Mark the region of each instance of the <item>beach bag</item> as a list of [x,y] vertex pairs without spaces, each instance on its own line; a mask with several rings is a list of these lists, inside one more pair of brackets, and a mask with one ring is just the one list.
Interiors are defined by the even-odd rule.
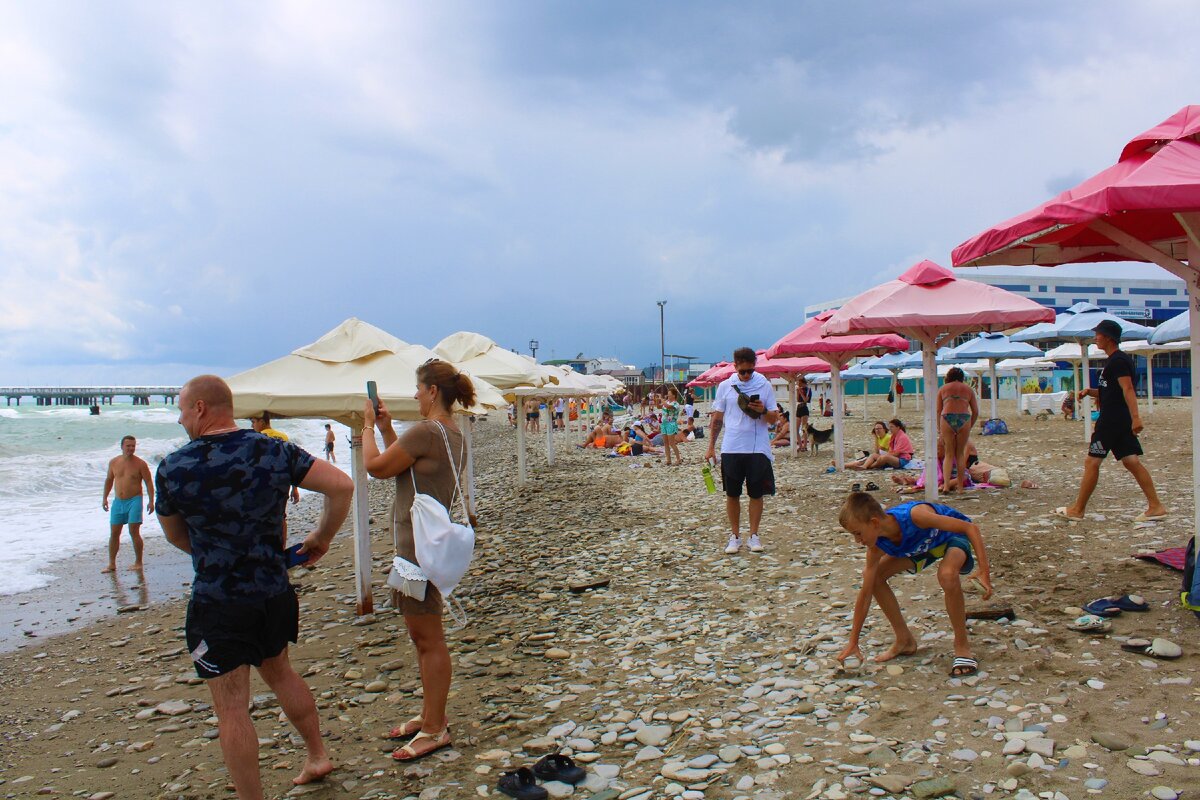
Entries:
[[1001,467],[995,467],[991,472],[986,483],[996,486],[1004,488],[1011,486],[1011,479],[1006,469]]
[[731,384],[733,389],[737,394],[737,404],[740,410],[748,417],[752,419],[758,419],[763,416],[762,412],[757,411],[749,408],[749,403],[752,402],[750,396],[746,394],[737,386]]
[[[414,499],[411,509],[411,516],[416,556],[424,573],[446,598],[450,597],[468,568],[473,555],[475,536],[472,526],[453,522],[445,506],[432,496],[420,493],[415,480],[415,470],[409,470],[414,486]],[[442,425],[435,422],[442,437],[455,480],[455,494],[459,500],[464,520],[469,518],[456,463],[450,448],[448,438]]]
[[428,580],[420,566],[396,555],[393,560],[392,569],[388,576],[386,583],[391,588],[417,601],[423,601],[426,595]]
[[1200,618],[1200,577],[1196,570],[1196,541],[1194,536],[1189,538],[1186,551],[1186,555],[1183,573],[1181,600],[1182,605],[1195,613]]
[[996,418],[985,420],[982,430],[982,435],[986,436],[997,435],[1005,435],[1009,433],[1006,423],[1002,419]]

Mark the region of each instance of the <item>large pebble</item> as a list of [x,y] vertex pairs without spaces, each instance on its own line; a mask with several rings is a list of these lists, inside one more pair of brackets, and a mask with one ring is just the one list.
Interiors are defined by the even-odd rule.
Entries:
[[657,747],[667,741],[672,732],[672,727],[665,725],[648,725],[639,729],[635,734],[637,741],[643,744]]

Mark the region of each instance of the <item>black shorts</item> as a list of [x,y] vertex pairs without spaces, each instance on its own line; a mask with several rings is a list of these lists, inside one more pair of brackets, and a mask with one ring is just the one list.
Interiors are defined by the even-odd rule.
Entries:
[[798,419],[805,418],[810,416],[810,412],[807,403],[800,403],[797,408],[796,414]]
[[198,676],[203,679],[213,678],[229,672],[243,665],[260,666],[264,660],[277,656],[291,643],[298,639],[298,598],[291,588],[285,592],[261,601],[235,602],[206,602],[193,599],[189,602],[185,627],[187,647],[191,655]]
[[753,499],[758,499],[766,495],[773,495],[775,491],[773,468],[770,458],[762,453],[721,453],[721,469],[722,485],[727,496],[732,497],[740,497],[742,493],[742,486],[744,482],[748,496]]
[[532,421],[536,420],[540,416],[540,412],[534,412],[530,413],[527,413],[526,416],[527,421]]
[[326,442],[325,445],[325,453],[332,453],[334,449],[334,442]]
[[564,412],[558,411],[557,410],[554,414],[556,420],[560,420],[560,422],[563,418]]
[[1141,456],[1143,452],[1138,439],[1131,429],[1126,429],[1119,431],[1098,428],[1094,430],[1088,450],[1088,456],[1103,459],[1111,452],[1118,461],[1132,455]]

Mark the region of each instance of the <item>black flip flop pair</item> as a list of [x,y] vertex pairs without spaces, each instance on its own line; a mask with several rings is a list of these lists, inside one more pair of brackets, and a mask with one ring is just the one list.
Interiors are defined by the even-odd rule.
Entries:
[[545,756],[531,768],[523,766],[515,770],[502,773],[497,784],[499,791],[518,800],[546,800],[548,793],[545,788],[537,784],[537,778],[546,781],[558,781],[573,785],[578,784],[586,778],[586,770],[576,765],[572,758],[556,753]]
[[[879,486],[872,481],[868,481],[864,489],[869,492],[879,490]],[[850,492],[858,492],[863,491],[864,487],[860,483],[856,482],[851,485]]]

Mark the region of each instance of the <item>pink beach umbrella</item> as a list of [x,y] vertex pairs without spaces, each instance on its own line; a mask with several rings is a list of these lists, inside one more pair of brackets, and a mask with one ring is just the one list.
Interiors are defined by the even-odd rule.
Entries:
[[851,299],[826,320],[822,329],[832,340],[847,335],[887,332],[903,334],[923,343],[923,351],[926,496],[930,501],[937,498],[936,445],[938,429],[934,396],[937,391],[936,356],[938,347],[967,332],[999,330],[1053,320],[1056,316],[1051,309],[1008,291],[970,280],[959,280],[953,272],[929,260],[917,263],[898,278],[871,289]]
[[[1200,537],[1200,367],[1200,293],[1200,106],[1187,106],[1160,124],[1133,139],[1122,149],[1117,163],[1037,207],[977,235],[953,250],[954,266],[1025,265],[1057,266],[1066,263],[1112,261],[1145,261],[1154,263],[1186,281],[1188,287],[1192,369],[1193,475],[1195,529]],[[1200,569],[1186,599],[1189,607],[1200,608]]]
[[[788,381],[789,416],[789,455],[794,458],[798,453],[798,421],[797,410],[798,404],[797,377],[805,374],[830,372],[832,368],[830,363],[822,359],[814,357],[779,357],[781,358],[760,360],[755,368],[766,377],[783,377]],[[760,359],[766,351],[759,351]],[[847,365],[843,363],[840,368],[845,369]]]
[[[687,386],[699,388],[710,387],[715,385],[724,379],[715,377],[724,369],[732,369],[730,362],[720,362],[705,371],[688,383]],[[725,377],[730,373],[726,372]]]
[[902,337],[889,332],[865,335],[826,337],[821,329],[834,312],[825,311],[811,318],[799,327],[779,340],[766,351],[768,359],[809,356],[817,358],[829,365],[834,393],[834,443],[836,468],[840,471],[845,468],[842,419],[843,403],[840,371],[844,362],[856,357],[878,355],[882,353],[908,350],[908,342]]

